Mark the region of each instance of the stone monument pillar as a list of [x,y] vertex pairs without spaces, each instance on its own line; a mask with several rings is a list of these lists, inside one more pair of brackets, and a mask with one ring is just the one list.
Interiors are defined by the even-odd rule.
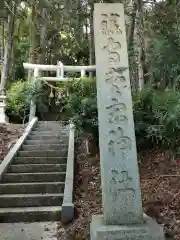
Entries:
[[91,226],[91,240],[114,240],[125,239],[129,240],[152,239],[163,239],[163,231],[155,222],[143,214],[141,198],[139,175],[137,161],[136,142],[135,137],[132,104],[128,59],[126,36],[125,28],[124,9],[123,4],[117,3],[112,4],[105,3],[101,4],[95,4],[94,21],[95,50],[96,54],[97,91],[98,105],[99,129],[101,173],[103,208],[103,216],[93,216]]

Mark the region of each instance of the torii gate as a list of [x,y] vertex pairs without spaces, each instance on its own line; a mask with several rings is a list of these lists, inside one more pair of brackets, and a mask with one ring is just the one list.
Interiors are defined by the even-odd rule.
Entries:
[[[71,78],[65,77],[65,72],[75,72],[80,73],[80,75],[78,79],[85,76],[86,74],[86,72],[92,72],[96,71],[96,67],[95,65],[89,66],[71,66],[63,65],[63,63],[59,61],[58,61],[57,65],[42,65],[38,64],[24,63],[23,65],[25,69],[29,71],[33,71],[33,81],[40,80],[50,81],[54,82],[61,81],[67,81],[71,80]],[[0,95],[0,123],[7,123],[7,119],[5,114],[6,102],[6,96]],[[35,117],[36,110],[36,106],[34,102],[32,100],[30,108],[29,120],[30,122],[32,118]],[[40,73],[44,71],[52,71],[56,72],[56,77],[41,77],[41,75]],[[78,78],[73,78],[76,79]]]
[[[72,78],[65,77],[65,72],[75,72],[80,73],[80,75],[78,79],[85,76],[86,74],[86,72],[92,72],[96,71],[96,67],[95,65],[89,66],[71,66],[63,65],[63,63],[59,61],[58,61],[57,65],[44,65],[25,63],[23,64],[24,68],[30,71],[32,71],[34,72],[34,76],[33,81],[36,81],[36,79],[42,80],[55,82],[60,81],[68,81]],[[30,108],[29,121],[31,121],[33,117],[35,117],[36,110],[36,106],[34,102],[32,100]],[[43,71],[52,71],[56,72],[56,77],[41,77],[40,71],[41,72]],[[78,78],[73,78],[76,79]]]

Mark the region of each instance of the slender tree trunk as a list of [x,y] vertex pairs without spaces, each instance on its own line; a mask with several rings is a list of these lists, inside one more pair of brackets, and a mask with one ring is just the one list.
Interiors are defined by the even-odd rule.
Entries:
[[88,22],[88,3],[87,1],[86,8],[85,20],[84,25],[85,23],[85,35],[87,42],[89,37],[88,31],[89,27]]
[[[36,63],[37,54],[36,49],[37,45],[36,32],[36,13],[37,15],[36,9],[37,11],[37,6],[35,5],[32,6],[32,11],[30,23],[30,41],[29,58],[29,63]],[[28,73],[28,79],[29,81],[32,77],[32,71],[29,70]]]
[[15,43],[13,43],[17,40],[14,39],[12,45],[11,55],[9,60],[8,69],[8,79],[14,79],[15,71],[14,59],[15,49],[15,45],[14,47]]
[[144,86],[144,72],[145,56],[145,52],[144,35],[144,27],[143,10],[143,5],[142,0],[137,0],[137,35],[137,46],[138,52],[137,61],[139,85],[139,90],[142,90]]
[[11,56],[13,41],[13,37],[15,25],[16,6],[16,5],[15,2],[12,7],[11,13],[10,11],[8,18],[7,31],[7,41],[5,49],[4,57],[4,61],[3,66],[1,78],[0,93],[5,93],[5,87],[7,82],[8,74],[9,63]]
[[135,1],[134,4],[131,2],[131,16],[129,16],[129,23],[127,29],[127,39],[129,54],[130,76],[131,84],[133,91],[137,91],[139,88],[139,83],[137,69],[137,60],[136,51],[137,51],[135,42],[136,40],[137,34],[136,30],[137,26],[136,27],[137,9],[137,4]]
[[5,25],[4,20],[2,20],[1,23],[1,38],[2,36],[1,45],[1,59],[3,63],[4,55],[4,50],[5,46],[4,48],[5,42],[4,30],[5,28],[4,23]]
[[46,46],[47,32],[48,18],[47,13],[47,9],[45,8],[44,7],[41,11],[41,20],[42,22],[40,28],[40,53],[38,59],[38,63],[40,64],[44,64],[45,62],[46,50]]
[[[94,65],[95,63],[95,58],[94,54],[95,56],[94,43],[94,32],[93,19],[94,5],[94,1],[92,1],[90,5],[90,16],[89,20],[90,24],[89,29],[90,27],[89,40],[89,65]],[[90,77],[94,76],[93,75],[91,71],[90,73]]]
[[135,29],[136,15],[137,9],[137,5],[138,4],[134,3],[132,15],[131,17],[132,19],[131,23],[128,29],[127,38],[128,44],[128,48],[131,48],[132,44],[133,46],[134,35]]

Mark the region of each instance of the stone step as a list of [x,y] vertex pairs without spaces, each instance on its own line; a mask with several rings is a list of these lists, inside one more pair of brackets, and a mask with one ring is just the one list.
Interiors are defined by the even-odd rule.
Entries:
[[26,151],[37,150],[56,150],[63,149],[67,149],[68,145],[67,147],[67,144],[40,144],[32,145],[24,144],[21,149]]
[[59,136],[67,136],[68,134],[68,132],[64,132],[56,130],[52,131],[44,130],[45,131],[34,130],[29,134],[32,136],[37,136],[35,135],[40,136],[47,136],[45,135],[56,136],[54,137]]
[[67,156],[67,154],[68,150],[62,150],[56,151],[58,150],[54,151],[56,150],[32,150],[30,151],[19,151],[17,156],[22,157],[37,157],[35,156],[41,157],[45,157],[43,156],[50,157],[63,157]]
[[68,136],[59,136],[45,135],[44,136],[38,135],[29,135],[27,138],[27,140],[67,140],[68,138]]
[[63,130],[65,129],[61,128],[63,127],[58,124],[44,125],[40,124],[42,125],[37,125],[32,129],[35,130],[33,129],[46,130],[44,129],[49,130],[55,129]]
[[64,128],[58,125],[53,125],[51,126],[35,126],[33,129],[33,131],[55,131],[55,130],[59,132],[65,132],[65,133],[69,132],[69,128]]
[[65,180],[65,174],[67,173],[63,172],[59,173],[60,172],[52,172],[50,173],[20,173],[22,174],[14,173],[6,173],[2,178],[2,182],[5,183],[10,183],[27,182],[64,182]]
[[10,165],[7,172],[10,173],[25,173],[42,172],[65,172],[66,170],[66,164],[19,164],[17,165]]
[[67,158],[65,157],[48,157],[44,156],[46,157],[17,157],[14,159],[13,160],[13,164],[66,164],[67,160]]
[[65,128],[65,129],[69,127],[69,124],[66,123],[66,126],[63,122],[59,123],[61,122],[38,122],[36,125],[36,127],[40,127],[38,126],[42,127],[41,126],[45,127],[58,126],[61,128]]
[[60,221],[61,217],[61,208],[58,203],[58,206],[42,207],[36,207],[16,208],[0,208],[0,222],[2,223],[25,222],[29,222],[48,221]]
[[25,144],[30,145],[46,144],[68,144],[68,143],[67,139],[66,142],[64,139],[64,141],[60,139],[39,139],[37,140],[27,140],[26,139]]
[[56,129],[48,129],[50,130],[46,129],[42,129],[36,128],[29,134],[32,135],[37,135],[37,133],[39,133],[38,135],[46,135],[44,134],[51,135],[56,136],[56,135],[60,136],[64,136],[65,134],[65,136],[69,135],[69,131],[62,131],[58,129],[54,128]]
[[44,193],[63,193],[64,191],[64,187],[65,183],[63,182],[32,182],[30,183],[8,183],[0,184],[0,194],[27,194]]
[[47,206],[57,206],[62,204],[63,200],[63,194],[51,194],[45,193],[47,194],[4,194],[0,195],[0,208],[15,207],[28,207]]
[[62,121],[38,121],[36,125],[45,125],[54,124],[52,125],[57,124],[59,125],[62,126],[64,125],[64,122]]

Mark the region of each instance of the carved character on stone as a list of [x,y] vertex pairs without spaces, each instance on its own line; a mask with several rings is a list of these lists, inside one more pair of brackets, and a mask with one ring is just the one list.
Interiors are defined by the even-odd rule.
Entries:
[[120,95],[121,95],[123,90],[122,88],[126,88],[128,86],[126,80],[127,79],[123,76],[123,72],[128,68],[123,68],[117,67],[119,68],[112,67],[114,68],[110,68],[108,72],[105,75],[105,79],[106,83],[110,83],[112,87],[113,90]]
[[112,104],[105,108],[110,111],[108,115],[109,115],[108,121],[110,122],[108,123],[121,124],[126,122],[126,123],[128,122],[128,118],[123,114],[122,114],[126,109],[127,111],[127,108],[125,104],[124,103],[120,103],[116,98],[112,98]]
[[111,169],[112,177],[110,181],[111,185],[110,190],[111,195],[112,193],[113,201],[116,201],[119,196],[120,198],[122,193],[122,195],[123,199],[125,195],[123,194],[127,192],[127,196],[133,196],[134,199],[135,195],[135,190],[134,190],[132,185],[133,181],[131,177],[129,177],[129,175],[127,171],[120,171],[120,168],[116,168],[118,169]]
[[119,23],[120,15],[117,13],[108,13],[110,14],[103,13],[102,15],[101,13],[102,19],[103,17],[101,24],[101,31],[103,35],[121,34],[122,34],[122,29],[121,31],[118,21]]
[[109,39],[108,37],[107,43],[104,47],[103,45],[103,49],[108,51],[108,63],[111,64],[116,64],[120,63],[120,53],[118,52],[121,48],[121,43],[119,41],[115,41],[111,36]]
[[126,154],[127,150],[130,150],[132,146],[132,139],[127,136],[124,136],[123,133],[123,129],[121,127],[117,127],[116,130],[110,130],[109,133],[110,139],[108,143],[108,148],[110,153],[111,152],[114,157],[115,155],[115,147],[118,146],[118,147],[121,151],[123,159],[124,159]]
[[121,49],[121,43],[119,41],[115,41],[111,36],[110,38],[108,38],[107,44],[104,46],[103,47],[104,50],[108,50],[110,52],[117,51]]
[[118,169],[111,169],[112,177],[111,181],[109,182],[114,185],[116,185],[117,184],[119,189],[121,190],[128,189],[133,189],[132,184],[132,178],[130,178],[127,171],[120,171],[120,168],[116,168]]
[[109,51],[108,60],[109,64],[116,64],[120,63],[120,54],[119,53],[114,51],[114,52]]

